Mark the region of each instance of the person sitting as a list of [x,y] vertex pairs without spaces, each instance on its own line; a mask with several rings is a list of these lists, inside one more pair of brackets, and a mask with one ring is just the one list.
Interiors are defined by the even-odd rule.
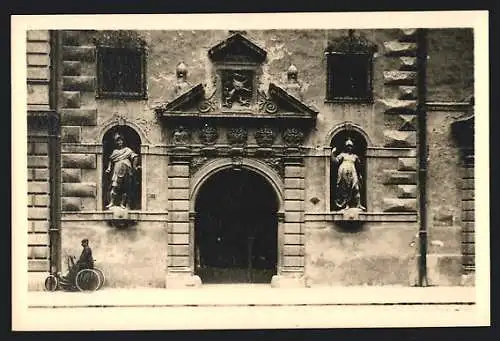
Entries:
[[71,257],[68,259],[69,271],[66,275],[62,277],[64,281],[70,283],[74,283],[76,276],[78,272],[84,269],[93,269],[94,265],[94,262],[91,248],[89,247],[89,243],[88,239],[84,239],[80,242],[83,249],[78,261],[74,262]]

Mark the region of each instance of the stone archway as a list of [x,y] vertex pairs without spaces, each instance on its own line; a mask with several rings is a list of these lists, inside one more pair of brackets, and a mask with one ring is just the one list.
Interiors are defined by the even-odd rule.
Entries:
[[201,186],[195,199],[194,243],[195,249],[195,274],[199,276],[203,283],[270,283],[273,276],[277,274],[278,264],[278,211],[280,201],[270,183],[262,176],[256,172],[247,168],[225,168],[213,173]]

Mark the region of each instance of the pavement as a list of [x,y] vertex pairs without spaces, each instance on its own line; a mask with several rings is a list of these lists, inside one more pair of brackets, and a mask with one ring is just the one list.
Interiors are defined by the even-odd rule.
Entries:
[[268,285],[253,285],[249,284],[239,285],[229,284],[225,285],[204,285],[198,288],[183,289],[137,288],[130,289],[104,288],[94,292],[66,292],[62,291],[50,292],[28,292],[26,298],[27,308],[71,308],[96,307],[101,308],[124,307],[234,307],[255,306],[259,307],[286,306],[308,306],[391,305],[473,305],[476,301],[476,289],[472,287],[420,287],[386,286],[381,287],[371,286],[292,288],[272,288]]

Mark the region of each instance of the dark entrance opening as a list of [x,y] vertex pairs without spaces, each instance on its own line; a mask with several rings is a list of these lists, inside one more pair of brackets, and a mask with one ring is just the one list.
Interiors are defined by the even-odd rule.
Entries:
[[278,201],[275,192],[269,183],[260,175],[251,171],[243,169],[227,169],[214,174],[203,185],[196,200],[195,243],[195,261],[196,273],[201,279],[203,283],[270,283],[272,276],[276,274],[277,268],[277,239],[278,221],[277,217]]

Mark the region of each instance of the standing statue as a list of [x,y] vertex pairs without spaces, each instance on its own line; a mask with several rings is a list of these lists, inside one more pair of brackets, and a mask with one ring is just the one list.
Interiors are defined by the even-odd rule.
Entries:
[[335,207],[339,210],[352,208],[365,209],[361,204],[360,190],[362,178],[360,158],[352,152],[353,148],[353,143],[351,139],[347,139],[345,143],[345,151],[337,155],[335,146],[332,150],[331,157],[332,162],[338,166],[335,196]]
[[139,161],[139,155],[125,145],[125,141],[123,137],[119,132],[114,135],[115,148],[109,158],[109,163],[106,170],[106,174],[112,173],[109,203],[106,208],[110,208],[118,205],[123,208],[126,208],[133,191],[134,178],[137,172],[140,168]]

